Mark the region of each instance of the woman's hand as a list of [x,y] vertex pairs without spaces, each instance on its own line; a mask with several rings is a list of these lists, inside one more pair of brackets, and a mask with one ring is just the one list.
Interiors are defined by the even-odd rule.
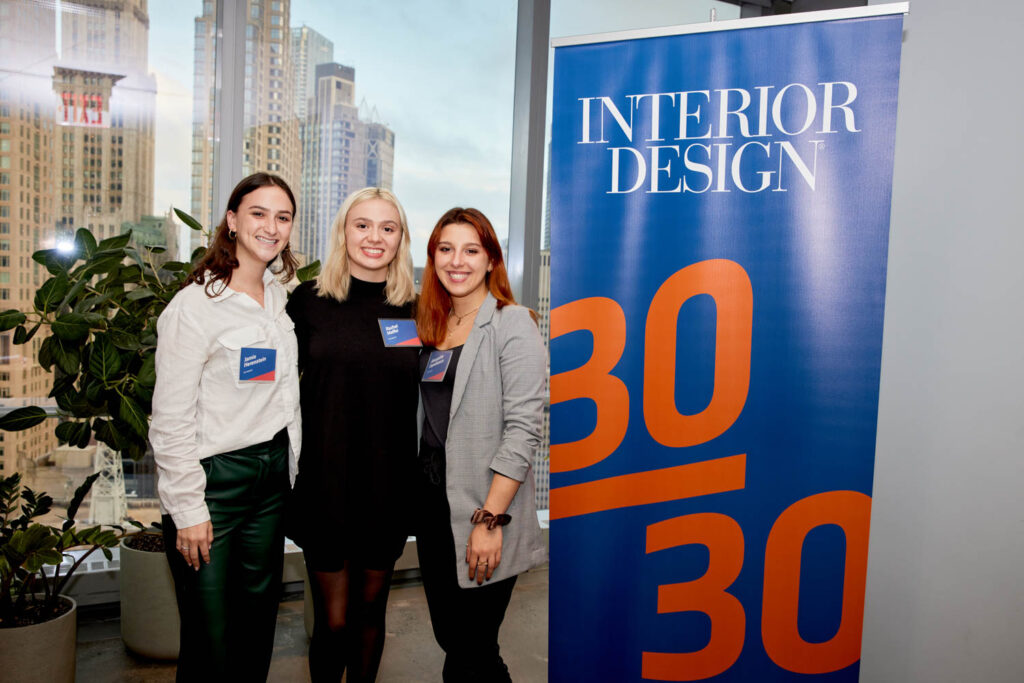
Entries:
[[200,556],[205,564],[210,562],[210,550],[213,540],[213,529],[210,520],[196,525],[179,529],[177,531],[176,545],[178,550],[182,555],[189,566],[198,571],[200,567]]
[[477,524],[472,529],[466,551],[466,560],[469,565],[469,578],[477,581],[478,585],[491,578],[494,571],[500,563],[502,546],[502,526],[497,526],[492,530],[488,530],[486,524]]

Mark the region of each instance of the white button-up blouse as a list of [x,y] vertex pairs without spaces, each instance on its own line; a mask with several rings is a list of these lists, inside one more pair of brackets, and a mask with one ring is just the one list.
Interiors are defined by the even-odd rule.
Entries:
[[[298,350],[293,323],[285,311],[287,291],[268,269],[264,274],[264,308],[249,296],[216,283],[212,289],[218,295],[208,298],[203,285],[191,284],[176,294],[159,318],[153,414],[149,434],[158,470],[158,491],[163,512],[170,514],[177,528],[186,528],[209,520],[205,497],[206,477],[199,460],[269,440],[283,428],[287,428],[290,442],[290,472],[292,484],[297,472],[301,438],[301,418],[299,406]],[[276,349],[276,367],[273,381],[240,380],[242,348]]]

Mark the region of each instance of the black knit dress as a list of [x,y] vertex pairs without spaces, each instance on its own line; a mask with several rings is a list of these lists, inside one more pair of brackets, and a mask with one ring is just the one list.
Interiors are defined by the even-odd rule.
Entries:
[[299,347],[300,391],[303,436],[298,475],[289,508],[287,533],[301,546],[317,571],[339,571],[347,559],[370,569],[390,569],[402,551],[409,530],[408,490],[416,462],[417,444],[416,427],[419,347],[385,348],[377,319],[413,317],[413,304],[398,307],[385,304],[384,283],[371,283],[352,278],[348,296],[344,303],[318,296],[312,282],[303,283],[293,292],[286,309],[295,324]]

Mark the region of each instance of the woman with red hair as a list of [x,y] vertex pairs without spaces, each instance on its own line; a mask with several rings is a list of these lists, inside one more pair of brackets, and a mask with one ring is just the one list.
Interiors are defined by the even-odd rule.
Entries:
[[438,221],[428,242],[428,254],[416,320],[424,348],[420,356],[423,417],[416,496],[419,512],[416,532],[420,566],[435,636],[446,655],[443,681],[511,681],[496,639],[518,574],[546,561],[536,514],[532,464],[540,443],[545,390],[546,352],[531,310],[515,304],[497,237],[489,220],[476,209],[453,208]]

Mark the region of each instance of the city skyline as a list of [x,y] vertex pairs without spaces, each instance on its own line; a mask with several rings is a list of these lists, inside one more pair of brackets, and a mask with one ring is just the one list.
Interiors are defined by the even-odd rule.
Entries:
[[[353,67],[360,76],[356,105],[364,101],[378,112],[379,120],[395,133],[394,190],[408,213],[415,264],[424,264],[426,241],[436,219],[453,205],[475,205],[489,216],[503,240],[507,234],[509,181],[511,164],[511,122],[515,36],[515,2],[483,7],[461,0],[451,3],[446,12],[438,12],[436,4],[418,0],[396,9],[365,2],[346,3],[344,13],[335,6],[304,1],[292,1],[288,30],[309,26],[334,44],[334,62]],[[192,139],[193,50],[182,50],[182,40],[195,41],[194,19],[203,13],[198,1],[188,14],[166,3],[151,3],[150,67],[157,80],[156,214],[165,212],[170,205],[187,210],[191,205],[190,188],[191,148],[182,141]],[[459,16],[458,44],[442,46],[428,36],[450,36],[451,16]]]

